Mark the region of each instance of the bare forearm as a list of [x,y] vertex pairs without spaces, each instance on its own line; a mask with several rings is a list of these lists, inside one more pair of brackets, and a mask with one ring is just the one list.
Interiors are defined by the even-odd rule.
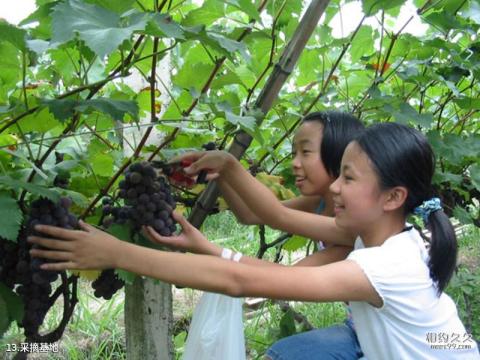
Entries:
[[165,282],[198,289],[202,290],[232,294],[232,289],[229,287],[232,282],[231,268],[227,265],[229,261],[216,256],[183,254],[179,253],[160,251],[139,246],[130,243],[122,242],[115,251],[118,255],[115,265],[118,268],[123,269],[141,275],[158,279]]
[[353,250],[353,247],[347,246],[343,246],[335,245],[327,248],[323,250],[317,252],[297,262],[294,266],[320,266],[343,260],[345,260],[350,252]]
[[262,223],[261,219],[248,207],[242,199],[232,187],[223,179],[219,178],[217,182],[223,197],[227,203],[230,209],[234,214],[239,222],[249,225],[254,225]]
[[330,244],[349,245],[353,244],[354,236],[344,230],[338,228],[333,218],[328,217],[288,208],[281,203],[270,190],[252,176],[236,161],[232,160],[221,173],[221,176],[231,187],[236,189],[237,193],[248,207],[255,210],[255,214],[268,226],[290,233],[300,235]]

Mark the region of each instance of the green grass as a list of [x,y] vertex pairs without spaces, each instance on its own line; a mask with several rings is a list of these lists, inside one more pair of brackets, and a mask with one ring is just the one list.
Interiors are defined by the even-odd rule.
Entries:
[[[56,360],[125,359],[124,301],[124,292],[120,291],[109,301],[99,300],[94,297],[89,282],[81,280],[79,284],[79,302],[63,336],[59,343],[59,353],[32,354],[32,359],[41,359]],[[476,339],[480,338],[480,265],[480,229],[471,226],[459,237],[460,257],[461,263],[457,273],[446,291],[456,303],[463,322]],[[202,230],[210,240],[224,246],[254,257],[258,248],[258,227],[240,225],[229,211],[207,217]],[[249,359],[262,359],[264,353],[268,347],[282,336],[280,332],[280,322],[284,314],[272,301],[265,301],[251,316],[245,317],[245,339]],[[312,303],[290,302],[292,309],[301,314],[316,328],[326,327],[343,322],[346,316],[346,309],[343,303]],[[190,289],[175,290],[175,296],[173,304],[175,320],[190,317],[201,292]],[[9,330],[0,341],[0,354],[5,355],[2,359],[12,359],[12,355],[5,352],[7,344],[18,344],[23,341],[22,329],[13,324]],[[63,309],[62,298],[50,311],[43,326],[45,331],[55,329],[61,318]],[[174,339],[177,359],[181,358],[186,337],[186,332],[181,332]],[[287,263],[302,256],[302,251],[287,253],[282,262]],[[266,228],[267,243],[279,237],[280,232]],[[275,255],[275,248],[266,253],[265,258],[272,260]],[[304,330],[298,322],[295,327],[296,333]],[[247,309],[245,313],[253,313]]]

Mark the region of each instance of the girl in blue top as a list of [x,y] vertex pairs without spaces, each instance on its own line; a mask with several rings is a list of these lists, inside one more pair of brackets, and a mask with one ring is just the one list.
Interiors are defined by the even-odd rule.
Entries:
[[[300,192],[300,196],[282,202],[276,199],[268,188],[258,181],[237,163],[231,166],[235,160],[232,155],[224,151],[195,152],[184,155],[179,159],[195,161],[188,170],[192,173],[205,168],[210,169],[209,179],[215,179],[230,209],[242,224],[264,224],[288,233],[300,235],[329,244],[341,242],[349,247],[338,247],[329,251],[336,260],[344,259],[353,245],[354,236],[335,226],[333,219],[333,201],[328,188],[339,175],[342,155],[348,143],[364,129],[362,123],[351,114],[335,111],[326,112],[313,112],[303,118],[301,124],[295,134],[292,147],[292,171],[295,177],[295,184]],[[228,181],[226,176],[236,178],[235,183]],[[237,184],[248,184],[253,185],[248,188]]]
[[[339,227],[360,235],[355,244],[355,250],[344,260],[321,266],[284,266],[242,256],[239,263],[209,255],[191,255],[155,250],[124,242],[85,223],[81,224],[82,230],[75,231],[46,226],[36,226],[36,230],[55,238],[32,237],[28,240],[48,249],[31,249],[31,255],[58,261],[41,265],[46,270],[119,268],[179,285],[235,296],[251,296],[306,301],[350,301],[358,339],[352,337],[350,347],[358,347],[368,360],[401,359],[480,359],[476,344],[466,333],[452,301],[443,291],[454,270],[457,246],[453,228],[436,199],[432,199],[433,154],[424,136],[417,131],[402,125],[390,123],[372,126],[348,145],[343,156],[340,175],[330,188],[333,194],[335,221]],[[428,251],[417,232],[406,225],[406,217],[416,209],[424,217],[432,234],[431,244]],[[176,217],[184,229],[180,237],[192,239],[192,242],[206,244],[207,240],[183,218]],[[276,351],[268,354],[271,359],[318,359],[314,347],[307,352],[298,353],[293,357]],[[150,227],[144,231],[153,241],[167,241]],[[451,346],[434,342],[441,334],[448,334]],[[234,178],[226,175],[228,182],[235,182]]]

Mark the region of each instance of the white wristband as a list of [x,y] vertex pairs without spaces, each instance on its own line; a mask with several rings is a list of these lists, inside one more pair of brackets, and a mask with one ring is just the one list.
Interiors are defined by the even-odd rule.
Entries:
[[239,262],[242,256],[243,255],[239,252],[237,252],[233,257],[233,261],[238,262]]
[[231,250],[227,248],[223,248],[222,250],[221,257],[225,259],[231,260],[232,254],[233,254],[232,250]]

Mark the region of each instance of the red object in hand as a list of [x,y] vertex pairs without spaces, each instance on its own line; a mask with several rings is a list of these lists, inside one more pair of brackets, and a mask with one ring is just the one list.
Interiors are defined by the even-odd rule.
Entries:
[[167,163],[160,161],[152,161],[153,166],[162,169],[163,173],[168,177],[170,181],[178,185],[187,187],[191,187],[195,185],[196,181],[191,177],[185,174],[183,169],[190,166],[194,162],[191,160],[182,160],[177,162]]

